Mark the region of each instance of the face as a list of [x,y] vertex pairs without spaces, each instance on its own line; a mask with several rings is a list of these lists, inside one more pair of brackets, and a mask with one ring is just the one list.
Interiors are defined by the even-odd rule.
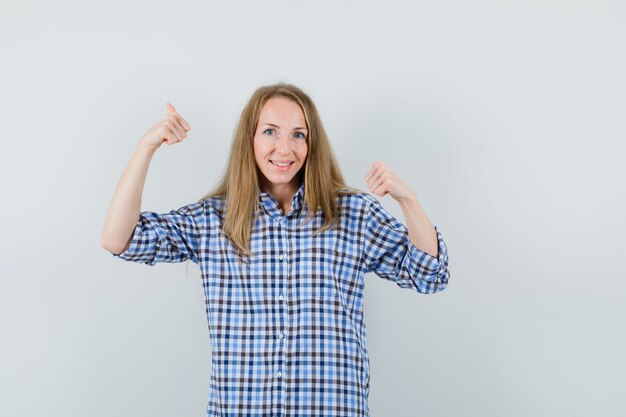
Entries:
[[299,105],[293,101],[282,97],[273,97],[266,102],[261,110],[253,142],[256,163],[261,173],[260,184],[262,191],[274,194],[294,194],[299,185],[299,179],[295,176],[303,166],[307,155],[307,142],[308,130],[303,112]]

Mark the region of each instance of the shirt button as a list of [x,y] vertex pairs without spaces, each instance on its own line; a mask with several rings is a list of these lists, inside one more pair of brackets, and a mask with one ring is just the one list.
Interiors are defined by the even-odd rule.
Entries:
[[280,253],[278,257],[278,259],[282,261],[284,257],[282,253]]
[[280,371],[279,370],[276,374],[276,376],[280,378],[282,376],[282,372]]
[[284,337],[284,335],[281,331],[278,335],[279,339],[283,339]]
[[284,297],[282,293],[281,293],[278,298],[280,301],[284,300]]

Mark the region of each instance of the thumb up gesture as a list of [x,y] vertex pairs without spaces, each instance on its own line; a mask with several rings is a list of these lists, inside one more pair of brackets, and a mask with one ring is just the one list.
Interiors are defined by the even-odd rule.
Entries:
[[156,148],[160,147],[162,143],[166,143],[170,145],[181,142],[187,137],[187,133],[190,129],[190,126],[175,109],[173,105],[169,103],[166,103],[166,113],[165,117],[150,128],[140,140],[140,143]]

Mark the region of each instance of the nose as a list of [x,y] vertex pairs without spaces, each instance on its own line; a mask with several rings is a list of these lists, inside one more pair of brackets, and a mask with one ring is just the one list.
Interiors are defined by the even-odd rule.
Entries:
[[288,136],[289,135],[279,135],[279,136],[276,140],[276,150],[278,154],[285,155],[289,153],[290,144],[290,140]]

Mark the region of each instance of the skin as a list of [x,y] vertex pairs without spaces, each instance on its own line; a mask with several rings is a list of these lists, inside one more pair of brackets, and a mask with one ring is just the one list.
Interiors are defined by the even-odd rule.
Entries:
[[153,155],[162,144],[172,145],[183,141],[191,127],[174,108],[170,103],[166,103],[166,113],[164,118],[151,127],[139,141],[133,154],[116,187],[105,221],[101,237],[101,246],[111,252],[118,254],[128,249],[130,245],[134,229],[139,219],[142,194],[147,174]]
[[389,169],[387,165],[382,161],[378,161],[373,164],[371,169],[364,178],[371,192],[382,197],[388,194],[400,205],[405,218],[410,240],[418,249],[438,258],[438,243],[436,231],[421,206],[416,195],[406,182],[402,180],[399,176]]
[[[299,185],[295,176],[305,163],[307,154],[306,138],[307,133],[304,115],[298,104],[284,98],[269,99],[262,109],[254,139],[254,150],[256,162],[261,172],[261,189],[272,194],[277,200],[284,213],[289,213],[291,199]],[[116,188],[105,222],[101,239],[102,246],[111,252],[120,253],[128,249],[133,230],[138,220],[144,183],[153,154],[164,143],[171,145],[184,141],[191,127],[170,103],[166,103],[166,114],[164,118],[149,129],[140,140],[134,153]],[[365,179],[371,192],[382,197],[389,194],[400,204],[406,220],[410,240],[419,249],[433,256],[438,257],[438,249],[436,231],[418,202],[416,195],[405,182],[387,167],[385,163],[380,161],[373,164]],[[273,170],[269,159],[294,160],[294,166],[286,173]]]
[[[261,110],[253,142],[255,159],[261,173],[260,178],[260,187],[262,191],[270,193],[278,202],[284,214],[291,210],[291,199],[296,192],[300,184],[296,174],[305,164],[308,149],[306,139],[308,132],[303,111],[297,103],[282,97],[275,97],[268,100]],[[289,170],[285,172],[278,171],[271,161],[294,161]]]
[[[291,210],[290,201],[300,185],[296,174],[305,164],[307,153],[307,146],[305,138],[307,134],[306,124],[303,112],[298,104],[286,98],[276,97],[267,101],[261,111],[254,139],[254,152],[257,165],[261,171],[260,184],[261,190],[275,196],[284,214]],[[388,194],[401,206],[406,222],[410,240],[418,249],[438,258],[438,243],[436,231],[421,206],[416,195],[410,187],[382,161],[374,163],[364,179],[371,192],[382,197]],[[279,172],[272,165],[271,160],[295,161],[288,172]]]

